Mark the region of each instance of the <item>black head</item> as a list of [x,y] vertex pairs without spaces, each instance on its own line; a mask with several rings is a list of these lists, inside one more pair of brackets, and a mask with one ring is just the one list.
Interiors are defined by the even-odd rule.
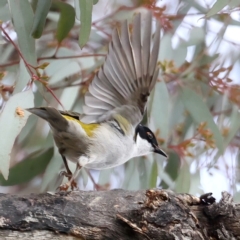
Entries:
[[159,147],[158,143],[154,134],[149,128],[140,124],[136,127],[135,132],[135,142],[138,134],[142,139],[143,139],[147,140],[151,145],[153,148],[153,152],[160,154],[166,157],[168,156],[159,148]]

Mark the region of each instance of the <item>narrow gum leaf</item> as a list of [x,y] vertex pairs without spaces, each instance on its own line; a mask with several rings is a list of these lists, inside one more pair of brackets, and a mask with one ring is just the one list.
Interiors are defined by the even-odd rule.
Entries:
[[68,34],[74,25],[75,21],[75,12],[74,8],[70,5],[66,3],[60,1],[54,0],[52,6],[60,11],[60,17],[58,23],[56,37],[59,43],[63,41],[62,40],[66,38]]
[[91,30],[92,13],[93,1],[94,0],[79,0],[80,12],[80,16],[81,26],[79,34],[79,44],[82,49],[88,41]]
[[213,119],[213,117],[209,110],[207,106],[203,101],[201,97],[195,92],[190,89],[185,87],[186,88],[183,88],[181,93],[180,96],[183,103],[185,107],[190,114],[191,116],[197,124],[199,124],[203,122],[207,122],[207,128],[208,128],[212,131],[216,145],[218,148],[221,154],[223,154],[223,138],[220,132]]
[[158,166],[156,160],[154,160],[152,166],[152,168],[150,178],[150,188],[152,188],[156,187],[157,183],[158,171]]
[[3,186],[11,186],[21,184],[28,182],[36,176],[42,173],[46,168],[53,155],[53,148],[51,148],[44,151],[37,151],[33,153],[28,156],[23,160],[12,167],[9,172],[9,176],[8,180],[4,180],[3,176],[0,175],[0,185]]
[[208,18],[216,14],[224,8],[224,7],[228,5],[229,1],[230,0],[217,0],[212,7],[208,12],[206,15],[206,18]]
[[26,123],[27,119],[30,114],[26,111],[24,111],[25,108],[29,108],[34,106],[33,100],[34,98],[32,91],[28,89],[28,91],[18,93],[13,96],[9,99],[1,113],[0,118],[0,126],[5,126],[1,128],[1,136],[5,136],[0,138],[0,170],[4,178],[6,179],[8,178],[10,162],[10,157],[13,145],[16,138]]
[[176,180],[175,189],[176,192],[181,193],[188,193],[190,189],[191,183],[191,177],[189,164],[184,160],[181,167],[179,171],[179,174]]
[[36,62],[35,41],[33,37],[31,36],[32,22],[33,24],[34,14],[32,8],[28,0],[14,1],[16,0],[8,0],[9,5],[12,19],[13,21],[14,28],[17,34],[19,47],[26,61],[33,66],[36,66]]
[[32,37],[36,38],[40,38],[42,34],[45,24],[47,15],[50,9],[52,2],[52,0],[38,0],[37,3],[34,19],[32,28],[31,33]]

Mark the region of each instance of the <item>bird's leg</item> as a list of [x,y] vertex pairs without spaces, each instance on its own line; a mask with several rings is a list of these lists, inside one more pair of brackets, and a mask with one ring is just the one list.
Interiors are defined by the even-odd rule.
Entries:
[[106,185],[101,185],[97,184],[93,177],[88,169],[85,169],[92,182],[94,186],[94,190],[95,188],[98,192],[99,191],[109,190],[109,183],[105,184]]
[[77,188],[77,184],[75,180],[75,179],[79,173],[79,172],[81,168],[81,167],[78,162],[76,165],[76,168],[74,172],[71,176],[72,177],[67,178],[70,180],[68,182],[60,186],[59,189],[64,191],[68,190],[68,189],[71,185],[71,190],[75,190],[73,189]]
[[69,168],[66,157],[62,154],[61,155],[63,160],[64,166],[65,164],[66,171],[61,171],[63,172],[59,173],[68,178],[68,183],[64,184],[59,187],[60,191],[67,191],[70,185],[67,184],[70,182],[71,182],[71,189],[77,188],[77,184],[74,179],[73,176],[73,175],[70,169]]
[[70,170],[65,156],[61,154],[63,160],[66,170],[67,171],[63,171],[60,173],[69,179],[72,177],[72,173],[71,170]]

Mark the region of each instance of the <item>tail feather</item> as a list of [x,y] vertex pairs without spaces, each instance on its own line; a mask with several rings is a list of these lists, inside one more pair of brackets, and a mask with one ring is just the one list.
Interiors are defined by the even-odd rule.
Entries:
[[25,109],[28,111],[47,121],[53,128],[58,130],[61,131],[65,131],[68,126],[68,122],[61,114],[57,109],[49,107],[42,107],[38,108],[31,108]]

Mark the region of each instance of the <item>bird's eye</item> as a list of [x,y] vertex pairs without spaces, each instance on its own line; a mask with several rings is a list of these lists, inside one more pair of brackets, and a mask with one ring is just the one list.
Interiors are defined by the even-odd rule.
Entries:
[[153,135],[149,132],[147,132],[148,137],[150,140],[153,139]]

